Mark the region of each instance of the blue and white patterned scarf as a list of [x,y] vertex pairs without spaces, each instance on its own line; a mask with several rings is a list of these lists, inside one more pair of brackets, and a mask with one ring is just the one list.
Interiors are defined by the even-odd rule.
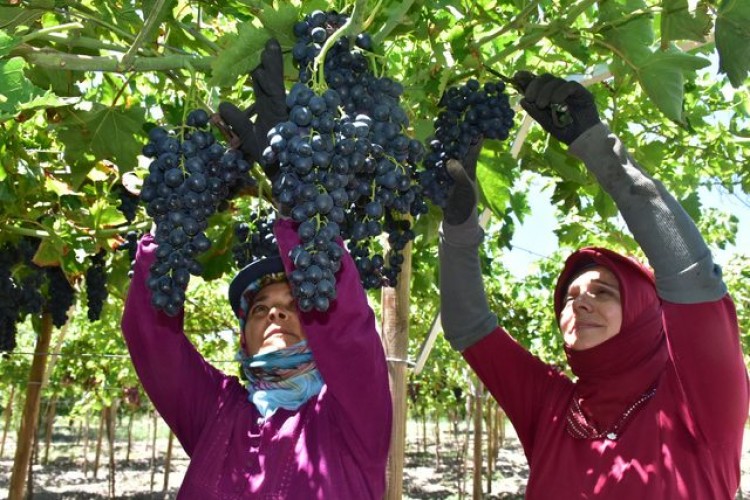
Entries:
[[264,418],[268,418],[279,408],[293,410],[297,409],[312,397],[319,393],[323,385],[323,380],[317,368],[310,349],[305,340],[294,345],[271,352],[249,356],[240,349],[237,358],[248,381],[249,401],[253,403]]

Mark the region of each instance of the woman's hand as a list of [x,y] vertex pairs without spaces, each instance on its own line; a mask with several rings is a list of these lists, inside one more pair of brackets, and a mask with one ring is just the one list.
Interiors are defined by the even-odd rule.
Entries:
[[[256,162],[260,164],[269,180],[273,181],[279,172],[278,164],[267,164],[263,159],[263,152],[268,145],[268,131],[279,123],[287,120],[288,114],[286,103],[286,91],[284,83],[282,50],[277,40],[272,38],[267,43],[261,55],[261,62],[250,74],[254,95],[255,102],[244,111],[229,102],[222,102],[219,106],[219,115],[224,122],[229,125],[238,138],[238,147],[243,153],[244,158],[251,163]],[[249,119],[256,115],[255,123]]]
[[519,103],[546,131],[562,142],[569,145],[585,131],[601,122],[592,94],[578,82],[570,81],[548,74],[537,76],[522,70],[514,75],[513,80],[523,92],[523,98]]

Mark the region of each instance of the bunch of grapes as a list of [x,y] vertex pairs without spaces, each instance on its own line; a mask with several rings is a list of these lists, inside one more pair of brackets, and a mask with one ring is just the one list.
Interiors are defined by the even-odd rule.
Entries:
[[250,213],[247,222],[242,222],[235,225],[235,235],[236,243],[233,247],[233,254],[236,265],[240,270],[255,260],[279,254],[279,251],[273,230],[273,225],[275,220],[275,216],[260,210],[256,210]]
[[68,311],[73,304],[75,299],[75,290],[71,285],[61,267],[45,267],[48,285],[48,293],[46,306],[46,310],[50,312],[54,326],[60,328],[68,322]]
[[120,203],[117,207],[127,220],[128,224],[132,224],[135,219],[139,201],[138,195],[132,193],[121,184],[114,187],[114,190],[118,197]]
[[336,297],[335,278],[343,252],[335,240],[340,237],[347,241],[365,287],[395,286],[403,257],[393,255],[389,266],[381,255],[372,255],[371,242],[385,231],[399,233],[392,241],[414,233],[402,231],[403,224],[383,224],[389,220],[399,220],[399,214],[419,215],[428,211],[414,173],[424,154],[423,144],[403,134],[410,121],[399,103],[403,88],[398,82],[374,75],[364,51],[371,49],[370,37],[364,33],[355,39],[341,38],[330,49],[323,63],[327,89],[317,93],[309,85],[313,79],[312,63],[329,36],[347,20],[345,16],[332,12],[315,11],[294,26],[298,41],[293,50],[293,55],[300,70],[299,80],[287,95],[289,120],[278,124],[269,133],[270,145],[264,152],[264,161],[279,164],[281,174],[273,181],[273,196],[299,225],[300,245],[293,249],[291,256],[295,269],[290,278],[300,309],[325,311]]
[[137,246],[140,235],[137,231],[128,231],[125,235],[125,241],[116,247],[116,251],[128,251],[128,258],[132,268],[132,266],[135,260],[137,250]]
[[75,291],[60,267],[51,267],[43,268],[36,265],[32,259],[40,243],[38,238],[23,238],[17,244],[5,243],[0,250],[0,351],[12,351],[16,344],[17,325],[29,314],[39,314],[45,311],[50,311],[55,327],[62,327],[68,320],[67,312],[75,299]]
[[97,254],[90,256],[91,263],[86,272],[86,280],[87,302],[88,309],[87,313],[88,317],[91,322],[97,321],[100,318],[103,305],[106,300],[108,293],[106,286],[107,278],[105,267],[105,258],[106,252],[101,249]]
[[425,170],[418,177],[424,193],[436,206],[444,207],[453,181],[446,169],[446,163],[449,159],[464,160],[472,145],[483,139],[493,139],[504,140],[508,138],[509,131],[513,124],[514,111],[511,109],[503,81],[485,83],[482,87],[477,80],[471,79],[464,85],[450,88],[445,92],[439,104],[441,109],[434,123],[435,130],[434,137],[429,142],[429,150],[424,161]]
[[12,277],[12,268],[16,262],[16,254],[15,249],[6,244],[0,251],[0,352],[11,351],[16,347],[16,341],[17,323],[20,319],[19,304],[19,296],[16,284]]
[[186,288],[191,275],[201,275],[202,268],[195,258],[212,245],[205,233],[208,218],[228,199],[245,186],[255,184],[249,173],[251,166],[237,149],[228,149],[217,141],[208,126],[209,116],[203,109],[189,112],[186,124],[175,133],[160,127],[153,128],[149,133],[149,142],[143,149],[144,155],[153,158],[141,192],[141,198],[146,204],[147,213],[156,223],[155,239],[159,246],[154,263],[150,269],[148,285],[152,292],[152,305],[171,316],[178,314],[184,304]]

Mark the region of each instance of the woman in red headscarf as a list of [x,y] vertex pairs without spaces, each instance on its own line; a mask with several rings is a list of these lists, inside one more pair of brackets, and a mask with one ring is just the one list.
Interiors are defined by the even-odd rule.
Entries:
[[[531,470],[525,494],[527,499],[707,499],[733,500],[739,485],[742,436],[748,413],[749,385],[740,345],[736,312],[718,267],[694,223],[662,184],[644,172],[600,119],[592,95],[579,84],[547,75],[520,74],[516,77],[524,89],[523,108],[552,135],[566,143],[612,197],[654,271],[634,260],[603,248],[584,248],[568,257],[554,292],[555,313],[564,338],[565,352],[574,380],[536,358],[512,339],[488,308],[477,250],[484,236],[476,215],[475,168],[479,145],[460,163],[448,166],[456,182],[444,214],[440,244],[442,319],[446,338],[467,360],[508,415],[522,443]],[[571,119],[567,125],[556,115],[565,105]]]

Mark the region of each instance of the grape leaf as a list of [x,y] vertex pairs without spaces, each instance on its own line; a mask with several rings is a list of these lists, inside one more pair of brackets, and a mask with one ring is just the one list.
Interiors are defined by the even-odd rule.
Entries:
[[137,157],[140,152],[142,145],[137,138],[141,133],[141,126],[145,120],[143,108],[111,108],[96,104],[91,111],[76,110],[63,120],[59,129],[59,137],[65,145],[65,157],[73,165],[85,166],[87,170],[91,168],[91,162],[83,159],[107,159],[117,164],[122,174],[137,166]]
[[670,119],[679,124],[686,125],[684,117],[683,108],[685,74],[707,66],[711,63],[707,59],[674,50],[668,51],[659,51],[652,54],[637,70],[638,77],[642,86],[652,101],[662,113]]
[[303,16],[295,6],[285,3],[280,3],[278,10],[264,9],[258,17],[263,27],[267,30],[271,37],[276,38],[282,46],[293,46],[296,41],[293,31],[293,25]]
[[213,74],[208,85],[226,87],[234,85],[237,79],[246,74],[260,63],[261,53],[269,36],[267,31],[254,25],[250,21],[239,26],[237,35],[230,36],[225,48],[212,63]]
[[715,37],[717,50],[719,54],[719,70],[727,75],[732,85],[736,88],[741,87],[746,79],[750,70],[750,31],[748,27],[750,23],[750,2],[743,0],[724,0],[719,8],[715,25]]
[[0,57],[7,55],[12,49],[20,43],[20,39],[13,37],[9,36],[7,33],[0,31]]
[[691,13],[689,10],[688,0],[664,0],[662,5],[663,9],[663,13],[661,17],[661,31],[662,43],[678,40],[686,40],[703,41],[711,29],[712,21],[708,13],[708,5],[704,3],[699,3],[696,7],[695,12]]
[[20,104],[28,102],[44,92],[35,86],[28,80],[24,74],[27,64],[21,57],[15,57],[5,61],[0,61],[0,114],[12,114],[16,112]]

